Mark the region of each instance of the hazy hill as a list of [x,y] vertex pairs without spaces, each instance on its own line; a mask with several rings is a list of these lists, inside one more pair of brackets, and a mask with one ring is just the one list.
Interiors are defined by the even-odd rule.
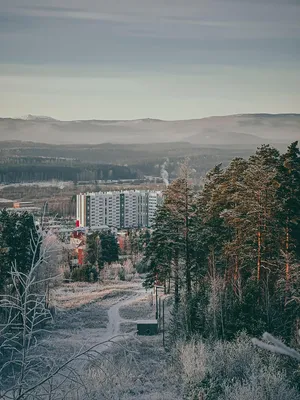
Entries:
[[111,143],[150,143],[184,141],[200,145],[258,145],[264,143],[286,143],[300,139],[300,114],[244,114],[237,115],[188,120],[170,121],[165,121],[154,119],[124,120],[108,121],[96,120],[60,121],[49,117],[29,116],[18,119],[0,118],[0,141],[17,140],[50,143],[91,144],[110,142]]

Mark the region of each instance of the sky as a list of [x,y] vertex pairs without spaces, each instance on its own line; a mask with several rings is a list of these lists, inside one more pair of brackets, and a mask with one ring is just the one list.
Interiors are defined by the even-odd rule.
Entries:
[[117,119],[158,118],[167,120],[197,118],[218,115],[249,113],[300,113],[300,0],[50,0],[0,0],[0,117],[18,117],[28,114],[45,115],[64,120],[81,119]]

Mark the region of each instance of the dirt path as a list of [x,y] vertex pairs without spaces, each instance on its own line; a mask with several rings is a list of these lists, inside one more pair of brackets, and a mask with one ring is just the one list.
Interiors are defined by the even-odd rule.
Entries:
[[[121,331],[121,323],[134,323],[136,320],[126,319],[121,317],[120,313],[120,309],[125,306],[127,306],[134,302],[138,301],[145,298],[146,291],[141,289],[133,295],[125,296],[120,299],[113,305],[109,308],[108,313],[108,324],[106,330],[99,339],[99,342],[110,340],[114,338],[114,341],[122,339],[124,336]],[[107,344],[97,346],[97,351],[100,352],[108,349],[108,344]]]
[[[116,290],[108,296],[96,297],[96,293],[92,292],[91,302],[87,303],[90,291],[87,287],[80,301],[84,305],[72,307],[62,307],[56,316],[55,321],[48,335],[43,337],[39,343],[41,355],[56,361],[58,366],[80,352],[96,345],[95,352],[90,352],[88,356],[75,358],[62,373],[57,375],[51,384],[57,390],[55,398],[59,398],[85,400],[90,399],[105,400],[182,400],[180,384],[171,369],[169,358],[162,345],[162,340],[160,336],[133,338],[136,330],[136,321],[140,319],[152,319],[155,311],[152,305],[150,295],[140,285],[126,289]],[[77,305],[79,300],[76,292],[65,293],[64,303],[70,305],[67,297],[70,293],[73,301]],[[41,393],[49,387],[41,389]],[[70,376],[70,381],[65,379]]]
[[[69,357],[82,349],[86,349],[99,343],[115,338],[114,341],[122,339],[121,323],[134,323],[133,318],[125,319],[120,316],[120,309],[123,307],[130,307],[130,304],[145,297],[146,291],[140,287],[133,290],[128,290],[128,294],[124,290],[120,291],[120,296],[116,292],[113,297],[101,298],[78,308],[61,310],[57,315],[50,336],[43,340],[43,345],[59,359]],[[110,343],[97,346],[98,353],[104,351],[112,345]]]
[[129,305],[134,302],[140,300],[144,298],[146,293],[145,291],[140,291],[134,295],[129,297],[130,298],[121,299],[120,301],[110,308],[108,312],[109,322],[107,329],[109,335],[114,336],[120,334],[120,324],[123,322],[130,322],[134,323],[136,321],[123,318],[120,315],[120,308]]

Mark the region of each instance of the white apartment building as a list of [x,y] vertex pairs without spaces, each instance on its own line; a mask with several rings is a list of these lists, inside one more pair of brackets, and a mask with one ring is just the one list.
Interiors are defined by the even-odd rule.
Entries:
[[77,218],[80,227],[89,227],[93,228],[101,226],[105,226],[117,228],[129,228],[150,227],[154,219],[157,207],[163,202],[163,192],[156,191],[128,190],[130,191],[114,191],[106,192],[86,193],[77,195]]

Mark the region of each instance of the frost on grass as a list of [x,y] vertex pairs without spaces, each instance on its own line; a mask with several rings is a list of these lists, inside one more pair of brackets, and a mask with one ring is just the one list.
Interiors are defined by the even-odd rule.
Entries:
[[135,333],[137,329],[137,324],[133,322],[123,322],[125,323],[121,323],[120,326],[121,333]]
[[273,366],[272,365],[256,372],[252,372],[246,381],[240,381],[236,382],[231,385],[226,385],[224,389],[224,395],[220,398],[223,400],[270,400],[268,399],[277,400],[300,400],[300,393],[288,384],[286,375],[282,372],[274,370]]
[[72,282],[74,283],[65,284],[53,291],[52,298],[54,305],[60,309],[74,309],[88,304],[94,301],[101,300],[110,297],[115,297],[123,293],[131,294],[133,290],[138,288],[138,284],[134,283],[123,282],[115,283],[110,282],[104,283],[97,283],[93,284],[81,282]]
[[168,354],[164,350],[161,345],[161,338],[157,337],[143,338],[136,340],[131,340],[123,346],[115,346],[110,352],[105,353],[103,357],[95,362],[89,364],[86,370],[86,378],[84,378],[89,387],[93,387],[93,398],[98,399],[123,400],[172,400],[182,400],[181,388],[177,377],[172,369]]
[[155,309],[153,305],[152,304],[152,296],[150,295],[146,295],[145,298],[132,302],[130,305],[121,307],[120,310],[120,314],[121,318],[131,320],[147,319],[151,319],[154,318],[155,313]]
[[203,343],[200,339],[178,345],[177,350],[178,374],[182,376],[186,398],[192,400],[202,398],[206,400],[274,400],[300,400],[300,394],[293,385],[289,376],[282,364],[280,357],[270,353],[264,354],[261,350],[254,347],[249,337],[243,334],[231,342],[223,342],[219,341]]

